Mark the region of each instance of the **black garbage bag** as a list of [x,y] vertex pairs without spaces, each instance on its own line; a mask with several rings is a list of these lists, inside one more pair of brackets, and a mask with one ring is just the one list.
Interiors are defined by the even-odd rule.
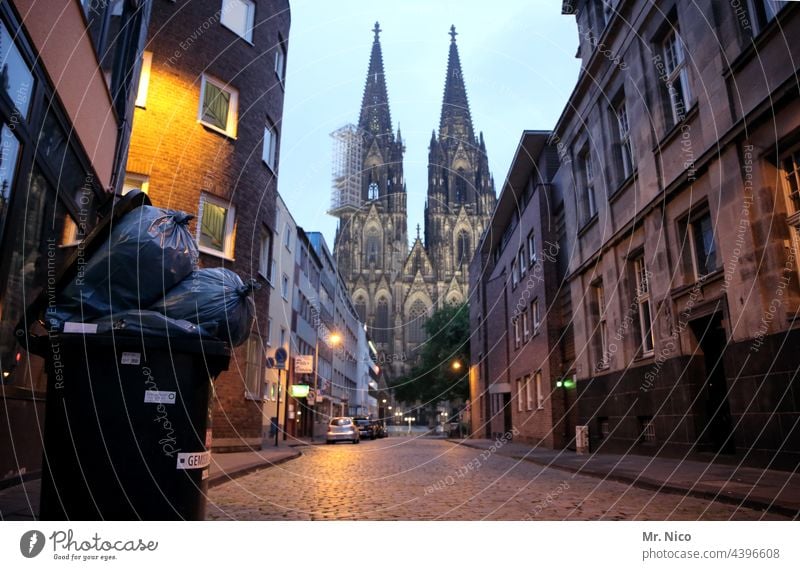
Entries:
[[172,319],[157,311],[149,310],[128,310],[130,311],[115,312],[113,316],[108,316],[97,319],[92,323],[98,325],[95,333],[104,334],[114,332],[118,334],[165,337],[173,338],[178,337],[183,338],[208,336],[199,326],[184,320]]
[[88,322],[103,318],[113,318],[115,313],[149,307],[193,271],[198,255],[197,247],[187,225],[194,216],[184,213],[145,205],[129,212],[115,223],[106,241],[78,269],[77,275],[57,294],[55,307],[48,308],[47,318],[52,326],[58,327],[66,321]]
[[247,340],[254,320],[255,308],[251,293],[259,286],[254,282],[246,285],[235,272],[223,268],[208,268],[195,271],[168,292],[166,296],[149,308],[160,312],[171,319],[187,321],[200,327],[202,333],[216,339],[229,342],[233,346],[239,346]]

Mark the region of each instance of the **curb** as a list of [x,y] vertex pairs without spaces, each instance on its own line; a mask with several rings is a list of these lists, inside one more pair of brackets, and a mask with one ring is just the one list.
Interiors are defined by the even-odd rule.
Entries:
[[250,464],[214,475],[209,476],[208,483],[208,489],[212,488],[231,481],[237,478],[293,460],[303,455],[300,451],[295,451],[292,455],[280,458],[274,461],[265,460],[257,463]]
[[[654,479],[610,474],[604,471],[584,467],[579,469],[524,456],[504,454],[498,452],[498,454],[517,460],[521,460],[557,470],[626,484],[643,489],[704,499],[783,515],[795,519],[800,515],[799,509],[756,498],[724,494],[721,490],[717,492],[708,490],[692,489],[659,481]],[[451,443],[479,450],[486,450],[482,447],[461,441],[447,440]]]

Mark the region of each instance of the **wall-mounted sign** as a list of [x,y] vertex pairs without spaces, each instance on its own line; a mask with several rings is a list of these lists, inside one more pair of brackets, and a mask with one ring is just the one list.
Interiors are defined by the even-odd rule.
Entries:
[[313,355],[300,355],[295,357],[295,374],[312,374],[314,371]]
[[309,385],[305,384],[296,384],[291,386],[290,391],[291,396],[295,398],[304,398],[308,395],[309,391]]

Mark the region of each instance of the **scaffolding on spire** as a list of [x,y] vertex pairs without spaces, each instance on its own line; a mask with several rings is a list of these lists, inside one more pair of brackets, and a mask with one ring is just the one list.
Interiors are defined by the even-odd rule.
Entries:
[[361,188],[361,173],[363,136],[358,127],[350,123],[330,133],[333,140],[332,181],[331,206],[328,213],[335,216],[339,216],[345,212],[359,209],[362,203]]

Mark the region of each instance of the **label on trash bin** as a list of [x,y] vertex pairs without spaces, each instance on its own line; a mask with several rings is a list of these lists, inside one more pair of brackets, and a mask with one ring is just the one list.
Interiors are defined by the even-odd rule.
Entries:
[[178,453],[176,469],[182,470],[189,469],[198,469],[208,467],[210,463],[211,455],[209,451],[203,451],[205,452],[182,453]]
[[139,365],[141,361],[141,353],[133,352],[123,352],[121,358],[121,364]]
[[64,322],[63,333],[73,333],[92,334],[96,334],[97,332],[98,325],[96,324],[73,322]]
[[174,404],[176,401],[176,392],[172,391],[168,391],[146,390],[144,396],[144,403],[169,404]]

